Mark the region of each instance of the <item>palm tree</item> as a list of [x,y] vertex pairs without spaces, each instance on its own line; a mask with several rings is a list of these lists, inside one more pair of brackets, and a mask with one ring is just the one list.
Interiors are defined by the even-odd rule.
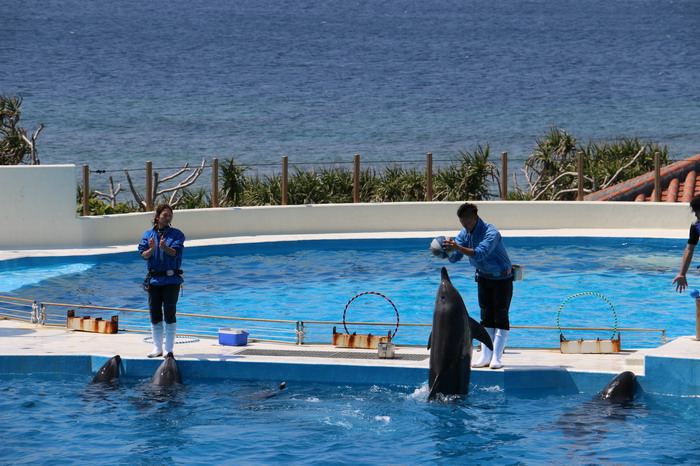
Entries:
[[16,165],[24,162],[25,157],[29,156],[31,164],[36,165],[40,164],[36,148],[36,139],[43,128],[43,124],[30,136],[27,135],[27,130],[19,126],[21,112],[22,98],[18,96],[7,96],[0,94],[0,165]]

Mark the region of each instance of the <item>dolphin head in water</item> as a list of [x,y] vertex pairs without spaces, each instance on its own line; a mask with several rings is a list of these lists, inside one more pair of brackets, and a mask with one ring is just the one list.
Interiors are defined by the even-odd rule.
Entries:
[[119,378],[120,372],[121,358],[119,355],[115,355],[115,356],[106,361],[93,378],[92,383],[108,383],[114,380]]
[[151,381],[152,384],[165,387],[174,385],[175,384],[182,384],[182,379],[172,351],[166,355],[164,360],[154,374]]
[[600,398],[615,403],[624,403],[632,401],[634,398],[636,390],[636,377],[634,373],[630,371],[625,371],[613,378],[611,382],[606,385],[599,395]]

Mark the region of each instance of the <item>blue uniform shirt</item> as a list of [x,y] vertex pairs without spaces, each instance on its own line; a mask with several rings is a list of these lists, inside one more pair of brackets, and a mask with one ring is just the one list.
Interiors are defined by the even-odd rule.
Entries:
[[[496,280],[506,279],[512,277],[512,265],[502,240],[500,232],[492,225],[478,218],[474,231],[470,233],[467,229],[462,229],[455,239],[456,243],[463,247],[473,249],[475,254],[469,257],[469,261],[477,270],[478,276]],[[449,260],[453,263],[461,260],[465,255],[456,250]]]
[[690,228],[689,239],[687,244],[696,245],[697,245],[700,239],[700,221],[696,221],[694,222],[693,222]]
[[[148,230],[144,233],[138,248],[140,254],[149,249],[149,239],[153,237],[156,243],[156,248],[148,260],[148,266],[149,270],[161,272],[161,271],[176,270],[181,269],[183,251],[184,247],[185,235],[179,230],[174,228],[166,227],[163,234],[165,237],[165,244],[169,247],[175,249],[176,255],[172,257],[159,247],[160,236],[154,228]],[[173,275],[169,276],[151,277],[150,284],[158,286],[183,283],[184,279],[179,275]]]

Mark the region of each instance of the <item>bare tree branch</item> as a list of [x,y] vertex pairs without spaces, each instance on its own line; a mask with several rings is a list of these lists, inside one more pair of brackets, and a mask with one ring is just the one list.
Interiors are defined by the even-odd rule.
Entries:
[[176,173],[166,177],[159,181],[161,182],[165,182],[175,178],[179,176],[183,173],[189,171],[189,163],[186,163],[184,167]]
[[[561,190],[552,196],[552,200],[556,200],[563,194],[567,193],[578,192],[578,188],[569,188],[571,189],[567,189]],[[594,191],[587,189],[582,190],[586,193],[590,193]]]
[[114,185],[112,176],[109,177],[110,189],[110,193],[106,194],[96,190],[93,191],[96,195],[104,197],[110,201],[110,205],[114,208],[116,207],[116,197],[122,190],[122,186],[120,182],[115,192]]
[[20,134],[23,140],[29,145],[30,151],[30,159],[32,165],[39,165],[40,163],[38,156],[38,153],[36,149],[36,140],[40,132],[43,130],[44,126],[42,123],[39,127],[29,139],[24,131],[21,131]]
[[619,174],[627,168],[634,164],[636,161],[646,149],[646,146],[642,146],[638,152],[632,159],[629,163],[619,169],[608,181],[604,181],[603,186],[602,184],[601,189],[605,189],[611,185],[616,179]]
[[[542,189],[540,191],[532,200],[538,200],[541,195],[542,195],[550,188],[560,179],[566,176],[578,176],[578,172],[565,172],[560,174],[556,177]],[[591,181],[593,180],[589,177],[584,176],[585,179]],[[568,190],[563,190],[561,192],[565,192]]]
[[135,188],[127,168],[123,171],[126,175],[129,186],[136,203],[139,207],[139,211],[146,211],[146,204],[142,197],[138,193]]
[[[177,194],[183,189],[195,183],[206,167],[206,159],[202,159],[201,166],[197,168],[184,180],[175,186],[163,189],[159,189],[160,185],[165,182],[173,179],[191,170],[188,163],[181,169],[173,174],[160,179],[158,172],[153,172],[152,197],[151,198],[154,202],[157,197],[168,193],[172,193],[168,202],[172,206],[176,206],[182,201],[183,195],[177,198]],[[146,204],[143,197],[139,195],[130,176],[129,172],[125,169],[124,171],[132,194],[140,211],[146,211]],[[99,194],[109,198],[109,196],[102,193]],[[116,192],[115,197],[121,187],[121,184]]]
[[[176,192],[194,184],[203,171],[206,165],[206,161],[204,158],[200,167],[194,169],[193,173],[188,176],[185,180],[181,182],[176,186],[157,191],[156,195],[161,195],[170,192]],[[177,173],[182,173],[186,170],[184,168]],[[168,180],[173,178],[172,176],[167,178]]]

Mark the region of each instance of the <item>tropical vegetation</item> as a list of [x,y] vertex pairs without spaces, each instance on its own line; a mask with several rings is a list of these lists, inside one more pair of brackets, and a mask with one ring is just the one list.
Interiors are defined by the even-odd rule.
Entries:
[[33,134],[29,134],[27,129],[21,126],[20,127],[22,99],[20,96],[7,96],[0,93],[0,165],[16,165],[27,162],[34,164],[39,164],[38,154],[36,147],[36,139],[43,128],[42,124]]
[[527,186],[521,189],[516,178],[514,187],[508,195],[509,199],[552,200],[576,200],[578,188],[578,173],[577,164],[579,152],[583,154],[584,168],[584,193],[591,193],[652,171],[655,164],[655,153],[659,153],[662,166],[669,163],[668,148],[649,141],[642,141],[637,138],[623,138],[610,142],[589,142],[585,145],[577,144],[577,139],[565,130],[552,127],[544,137],[536,139],[536,148],[526,161],[522,170]]
[[[584,161],[584,192],[589,193],[646,173],[654,169],[654,154],[658,151],[663,165],[669,163],[668,148],[655,143],[632,138],[581,144],[566,130],[553,127],[542,137],[537,138],[534,151],[527,159],[519,174],[514,174],[507,198],[513,200],[574,200],[578,191],[577,153],[582,153]],[[478,145],[472,150],[460,151],[453,160],[441,163],[433,173],[433,201],[489,200],[501,197],[501,172],[492,161],[489,145]],[[252,167],[238,162],[234,156],[222,162],[219,169],[220,193],[220,206],[282,205],[282,177],[281,173],[259,174]],[[353,203],[353,173],[351,169],[340,165],[315,167],[295,167],[288,176],[288,204]],[[382,168],[364,167],[359,174],[359,194],[361,202],[404,202],[425,200],[426,178],[424,170],[393,164]],[[115,195],[108,196],[99,192],[91,192],[90,214],[118,213],[143,210],[143,202],[117,202]],[[184,187],[178,190],[175,208],[202,208],[211,206],[211,193],[202,188],[195,190]],[[158,196],[154,202],[172,202],[172,191],[170,197]],[[78,213],[83,211],[78,197]]]

